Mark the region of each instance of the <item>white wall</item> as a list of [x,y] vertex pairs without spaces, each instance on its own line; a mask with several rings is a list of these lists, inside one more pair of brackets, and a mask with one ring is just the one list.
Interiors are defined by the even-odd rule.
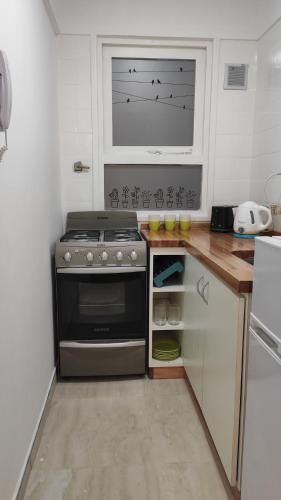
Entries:
[[[213,193],[211,203],[239,203],[249,198],[250,180],[252,157],[252,133],[254,114],[255,82],[256,72],[256,43],[251,41],[218,40],[219,50],[214,60],[214,68],[216,87],[212,89],[212,117],[211,124],[212,130],[209,157],[209,164],[212,174],[209,179],[210,189]],[[94,116],[97,113],[95,87],[91,82],[91,61],[94,65],[95,53],[91,54],[91,36],[61,35],[58,38],[59,66],[61,159],[63,202],[64,213],[70,210],[89,210],[97,208],[93,194],[94,190],[94,182],[97,182],[97,158],[93,167],[92,145],[96,154],[97,137],[99,132],[97,127],[93,128],[91,91],[92,90]],[[225,63],[249,63],[249,85],[247,91],[228,91],[223,89]],[[90,173],[76,174],[72,170],[73,162],[79,160],[91,167]]]
[[[249,198],[252,157],[252,144],[255,98],[256,74],[256,43],[250,41],[222,40],[220,45],[217,114],[215,148],[214,190],[213,201],[216,205],[225,203],[238,204]],[[225,63],[249,64],[248,85],[248,90],[224,90],[224,73]]]
[[[92,166],[92,150],[93,136],[91,107],[92,103],[91,98],[91,40],[89,36],[59,36],[58,41],[59,96],[60,122],[60,157],[62,176],[62,204],[64,213],[73,210],[89,210],[93,209],[92,200],[93,185]],[[73,163],[77,161],[82,161],[86,165],[90,167],[90,171],[78,174],[73,172]]]
[[141,1],[135,0],[79,0],[51,0],[60,28],[61,33],[76,34],[85,34],[94,33],[102,35],[108,34],[112,35],[161,36],[193,37],[256,38],[257,14],[257,5],[256,0],[173,0],[145,0]]
[[281,4],[280,0],[256,0],[257,16],[257,37],[261,37],[265,31],[271,28],[274,23],[278,21],[281,16]]
[[[51,250],[56,237],[61,231],[56,104],[56,68],[55,39],[41,0],[0,0],[0,49],[5,50],[8,56],[13,84],[13,107],[11,124],[8,135],[9,149],[0,165],[0,362],[0,495],[3,500],[14,498],[31,442],[54,369],[51,266]],[[0,133],[0,145],[4,135]]]
[[[263,190],[266,177],[275,172],[281,172],[281,21],[279,21],[258,41],[258,63],[255,122],[253,156],[252,182],[251,197],[261,202],[264,201],[264,192]],[[268,194],[272,202],[277,201],[281,192],[281,177],[277,177],[268,185]]]

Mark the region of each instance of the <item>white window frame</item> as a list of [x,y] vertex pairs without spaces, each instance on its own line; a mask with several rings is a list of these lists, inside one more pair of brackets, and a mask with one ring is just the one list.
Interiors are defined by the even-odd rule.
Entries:
[[[98,113],[97,119],[98,135],[98,166],[96,170],[94,192],[94,209],[104,209],[104,164],[153,164],[202,165],[201,210],[189,211],[193,219],[203,220],[208,218],[208,160],[210,121],[211,84],[212,76],[212,41],[184,40],[149,39],[98,37],[96,48],[97,95],[98,99],[97,105]],[[195,103],[194,122],[194,139],[192,147],[134,146],[112,146],[112,57],[144,58],[191,59],[196,59]],[[146,220],[151,211],[138,211],[138,220]]]

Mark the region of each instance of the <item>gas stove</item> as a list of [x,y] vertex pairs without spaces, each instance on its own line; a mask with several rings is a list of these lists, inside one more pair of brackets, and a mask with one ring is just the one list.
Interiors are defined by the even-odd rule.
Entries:
[[107,376],[144,374],[146,369],[147,324],[147,267],[146,244],[138,230],[137,217],[135,212],[93,211],[91,212],[72,212],[67,215],[66,232],[56,244],[56,274],[59,368],[60,376]]
[[135,212],[102,211],[94,211],[90,212],[71,212],[67,214],[66,232],[57,243],[56,248],[56,267],[60,268],[71,267],[69,268],[94,267],[119,267],[146,266],[146,244],[138,230],[137,217]]

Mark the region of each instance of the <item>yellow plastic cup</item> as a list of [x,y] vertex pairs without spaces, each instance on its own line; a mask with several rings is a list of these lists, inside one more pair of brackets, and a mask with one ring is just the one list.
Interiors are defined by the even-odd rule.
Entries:
[[174,215],[165,215],[164,221],[165,229],[166,231],[170,231],[170,232],[174,230],[175,229],[176,221],[176,216]]
[[157,215],[153,215],[149,216],[149,229],[152,231],[158,231],[160,227],[160,217]]
[[190,229],[191,225],[191,219],[190,215],[182,214],[180,216],[179,223],[181,232],[182,231],[188,231]]

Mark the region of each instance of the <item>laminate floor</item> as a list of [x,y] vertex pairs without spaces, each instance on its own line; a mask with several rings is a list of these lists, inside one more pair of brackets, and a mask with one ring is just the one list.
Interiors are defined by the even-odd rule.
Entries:
[[195,410],[184,380],[171,380],[128,379],[91,382],[59,382],[56,386],[50,409],[43,431],[41,442],[33,464],[26,490],[24,500],[229,500],[228,496],[222,482],[203,430]]

